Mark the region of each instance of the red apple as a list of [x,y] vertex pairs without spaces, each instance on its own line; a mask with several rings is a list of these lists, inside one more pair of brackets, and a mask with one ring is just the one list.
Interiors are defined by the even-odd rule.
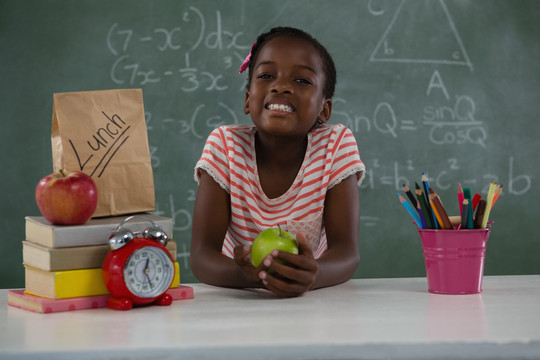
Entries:
[[36,186],[35,195],[37,205],[41,213],[47,220],[53,224],[64,225],[76,225],[83,224],[89,220],[93,214],[97,206],[98,197],[97,190],[95,183],[90,176],[80,171],[70,171],[63,170],[43,177]]
[[290,233],[279,228],[270,228],[264,230],[256,236],[252,244],[251,255],[252,264],[256,267],[261,263],[263,259],[275,249],[285,251],[294,254],[298,254],[298,246],[295,237]]

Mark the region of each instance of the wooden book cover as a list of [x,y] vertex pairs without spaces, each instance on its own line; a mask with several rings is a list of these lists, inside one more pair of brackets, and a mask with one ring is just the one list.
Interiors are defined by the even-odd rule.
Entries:
[[[98,218],[91,219],[86,223],[82,225],[54,225],[49,222],[42,216],[27,216],[25,224],[26,228],[26,240],[28,240],[42,245],[53,248],[108,244],[108,240],[111,234],[127,216],[121,216]],[[151,220],[158,226],[172,239],[173,229],[172,218],[164,217],[148,213],[136,214],[143,216]],[[124,227],[134,233],[141,232],[152,224],[141,218],[134,218],[126,223]]]
[[[38,313],[49,313],[97,308],[105,307],[107,299],[110,295],[104,295],[81,297],[65,299],[50,299],[33,295],[28,293],[22,289],[17,289],[13,290],[8,290],[8,305]],[[166,292],[171,295],[174,300],[194,299],[194,295],[193,288],[185,285],[179,285],[178,287],[170,289]]]
[[[31,294],[52,299],[61,299],[109,294],[102,278],[102,268],[97,268],[49,272],[29,266],[25,266],[25,287],[27,292]],[[180,283],[179,263],[175,261],[175,274],[171,288],[177,287]]]
[[[46,271],[56,271],[95,268],[101,267],[105,257],[109,250],[109,245],[100,245],[54,248],[44,246],[40,244],[29,241],[23,241],[23,264]],[[166,247],[172,255],[173,259],[177,259],[177,245],[173,240],[169,240]]]

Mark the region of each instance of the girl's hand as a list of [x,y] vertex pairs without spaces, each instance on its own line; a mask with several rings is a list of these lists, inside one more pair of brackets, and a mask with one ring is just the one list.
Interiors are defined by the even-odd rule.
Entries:
[[[308,243],[304,233],[298,232],[296,237],[299,247],[299,255],[296,255],[281,251],[275,250],[263,260],[263,265],[274,273],[263,270],[257,274],[265,287],[276,295],[284,297],[292,297],[299,296],[308,291],[313,287],[317,275],[318,267],[318,262],[314,259],[312,250]],[[276,259],[285,261],[285,265],[275,260]]]
[[248,281],[261,284],[261,281],[258,275],[262,268],[262,264],[257,268],[254,267],[251,261],[251,257],[250,253],[251,251],[251,247],[246,245],[239,245],[234,248],[234,260],[239,267],[241,268],[242,272]]

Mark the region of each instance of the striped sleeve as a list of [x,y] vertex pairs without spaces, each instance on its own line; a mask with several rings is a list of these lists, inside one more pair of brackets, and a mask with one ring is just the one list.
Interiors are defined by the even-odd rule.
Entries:
[[230,192],[230,173],[228,155],[229,150],[227,145],[226,132],[224,127],[220,127],[213,130],[207,139],[201,156],[196,165],[194,177],[198,184],[201,176],[200,170],[206,171],[222,188],[228,192]]
[[360,185],[365,176],[365,166],[360,157],[356,140],[353,133],[346,127],[341,125],[335,127],[333,136],[334,142],[333,146],[329,148],[328,155],[328,159],[331,159],[332,163],[328,187],[329,189],[338,184],[346,178],[354,174],[357,176],[358,185]]

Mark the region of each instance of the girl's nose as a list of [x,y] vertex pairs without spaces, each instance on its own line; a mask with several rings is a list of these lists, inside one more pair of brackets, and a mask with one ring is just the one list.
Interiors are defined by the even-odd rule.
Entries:
[[292,87],[288,82],[284,80],[276,79],[272,85],[271,91],[275,93],[292,93]]

